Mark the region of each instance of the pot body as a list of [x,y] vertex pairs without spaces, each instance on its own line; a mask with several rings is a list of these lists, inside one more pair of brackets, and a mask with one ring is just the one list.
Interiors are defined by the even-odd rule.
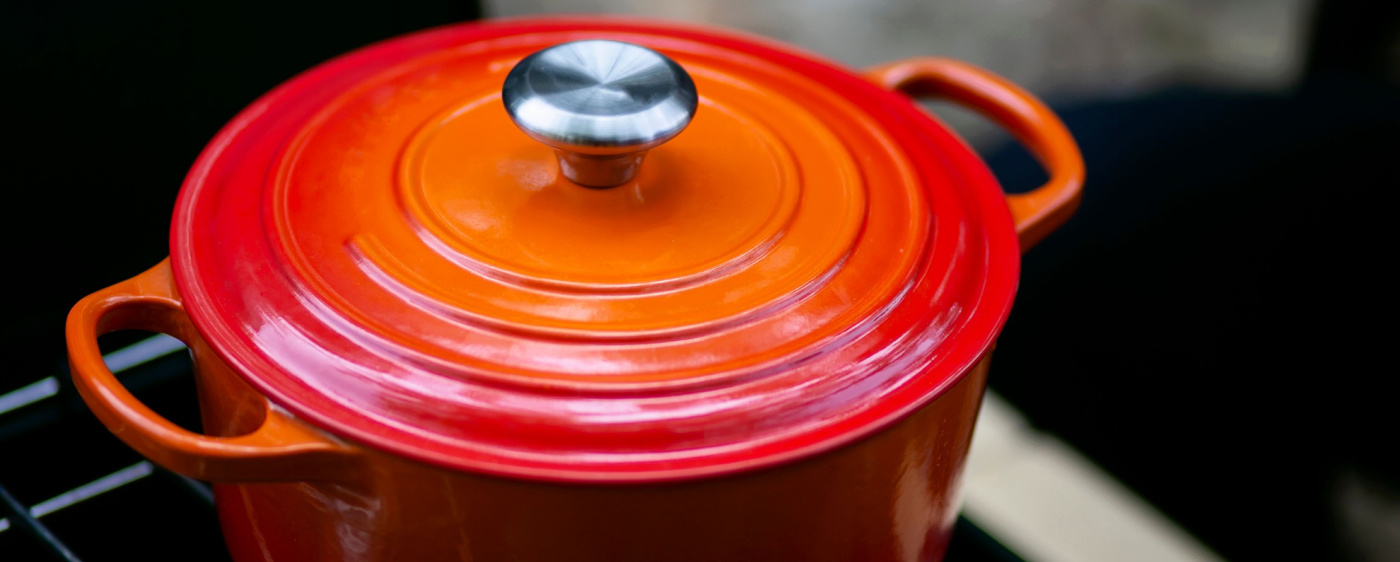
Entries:
[[[215,485],[219,516],[234,559],[239,561],[384,560],[559,561],[743,560],[882,561],[940,560],[957,514],[957,490],[985,383],[988,359],[984,358],[962,380],[937,399],[896,424],[856,442],[802,461],[748,473],[663,484],[568,484],[517,480],[452,471],[361,448],[357,460],[321,482],[234,483]],[[257,429],[267,402],[196,338],[192,341],[206,433],[233,437]]]
[[[235,560],[472,560],[476,561],[637,560],[938,560],[946,547],[957,509],[956,492],[986,374],[985,361],[947,394],[896,425],[862,441],[806,461],[754,473],[663,485],[572,485],[519,481],[447,471],[370,451],[350,483],[316,482],[215,485],[222,528]],[[260,399],[249,392],[239,396],[200,392],[210,427],[237,425],[235,412]],[[199,377],[204,388],[224,388],[238,383],[220,364],[203,360]]]
[[[70,359],[76,388],[105,425],[134,449],[171,471],[215,483],[216,502],[227,543],[235,560],[311,561],[444,560],[501,561],[753,560],[928,561],[941,559],[957,512],[959,483],[985,385],[989,358],[985,355],[936,398],[891,425],[835,449],[784,464],[720,476],[642,484],[588,484],[502,478],[432,466],[337,439],[273,405],[221,359],[195,329],[181,307],[167,261],[136,277],[90,296],[76,306],[69,323]],[[96,335],[116,328],[158,331],[182,339],[192,350],[205,435],[189,433],[145,408],[101,364]]]

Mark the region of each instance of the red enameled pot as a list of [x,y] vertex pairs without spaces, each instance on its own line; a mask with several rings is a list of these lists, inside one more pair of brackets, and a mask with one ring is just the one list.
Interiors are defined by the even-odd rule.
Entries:
[[[1068,218],[1078,200],[1084,165],[1061,122],[1027,92],[985,71],[943,59],[911,58],[858,73],[771,41],[711,29],[619,19],[513,19],[451,26],[379,43],[314,67],[262,97],[232,120],[203,151],[182,186],[173,221],[170,258],[143,274],[82,299],[69,316],[67,333],[73,377],[88,406],[124,442],[165,468],[214,483],[221,523],[234,560],[938,560],[956,515],[958,484],[984,387],[988,358],[1015,293],[1020,253]],[[195,363],[205,433],[183,431],[134,399],[103,365],[95,337],[119,328],[166,332],[190,345]],[[967,146],[909,96],[939,96],[984,113],[1026,143],[1052,177],[1033,193],[1007,196]]]

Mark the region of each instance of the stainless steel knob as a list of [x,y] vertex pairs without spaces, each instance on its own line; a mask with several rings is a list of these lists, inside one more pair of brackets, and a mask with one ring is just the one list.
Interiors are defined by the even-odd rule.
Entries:
[[556,149],[562,174],[576,183],[590,187],[611,187],[627,182],[636,174],[647,151],[675,137],[689,124],[697,108],[698,98],[693,80],[677,63],[655,51],[634,44],[605,40],[587,40],[561,44],[537,52],[520,61],[507,76],[501,96],[509,116],[527,135]]

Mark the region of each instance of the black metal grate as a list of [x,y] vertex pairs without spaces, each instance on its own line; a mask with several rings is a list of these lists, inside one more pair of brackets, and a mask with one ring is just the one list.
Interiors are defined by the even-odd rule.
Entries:
[[[0,560],[109,560],[118,558],[228,560],[213,508],[213,497],[209,486],[162,469],[141,458],[105,430],[84,407],[65,372],[15,388],[6,388],[10,380],[0,380],[0,425]],[[130,390],[157,411],[185,427],[197,426],[198,415],[188,355],[176,340],[162,336],[142,340],[106,355],[108,364]]]
[[[12,389],[0,378],[0,560],[25,560],[103,561],[135,557],[151,560],[229,560],[213,508],[213,496],[208,485],[165,470],[141,458],[104,429],[82,403],[65,372]],[[179,342],[163,335],[144,339],[105,355],[106,361],[127,388],[156,411],[184,427],[197,428],[198,418],[190,360]],[[1020,559],[966,519],[959,520],[947,562],[986,561],[1014,562]]]

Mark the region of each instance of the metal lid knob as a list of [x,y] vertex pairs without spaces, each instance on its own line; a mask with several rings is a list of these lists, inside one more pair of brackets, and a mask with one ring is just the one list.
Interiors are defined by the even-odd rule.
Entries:
[[647,151],[675,137],[690,123],[699,101],[693,79],[676,62],[654,51],[634,44],[605,40],[587,40],[561,44],[537,52],[520,61],[508,74],[503,87],[502,98],[510,118],[529,136],[556,149],[562,173],[573,182],[590,187],[611,187],[627,182],[635,175]]

